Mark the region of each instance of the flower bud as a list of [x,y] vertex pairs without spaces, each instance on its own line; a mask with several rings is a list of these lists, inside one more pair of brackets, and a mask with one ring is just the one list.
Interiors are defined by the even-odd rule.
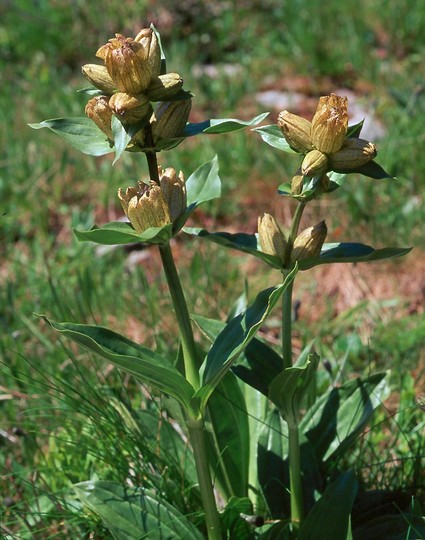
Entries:
[[146,94],[151,101],[165,101],[174,95],[182,88],[183,84],[183,80],[178,73],[168,73],[167,74],[161,75],[152,81],[147,90],[146,89]]
[[151,29],[143,29],[135,39],[128,38],[116,33],[116,37],[111,39],[97,51],[96,55],[105,61],[105,65],[109,74],[119,91],[134,95],[138,95],[148,88],[152,80],[159,76],[160,70],[160,50],[158,41],[156,36]]
[[304,176],[301,171],[301,169],[298,169],[291,182],[291,191],[292,195],[300,195],[302,192],[303,184],[304,180]]
[[118,197],[125,213],[136,232],[141,233],[152,227],[161,227],[171,223],[168,206],[161,189],[157,184],[152,183],[149,185],[139,182],[137,188],[129,187],[124,193],[122,189],[118,189]]
[[318,150],[313,150],[308,152],[304,158],[301,165],[301,170],[302,174],[309,177],[322,175],[327,171],[328,167],[328,160],[327,156]]
[[329,156],[331,170],[344,172],[344,171],[355,169],[365,164],[374,159],[377,154],[376,146],[372,142],[357,138],[348,138],[345,142],[341,150]]
[[342,146],[346,137],[348,125],[347,98],[332,94],[328,96],[321,97],[315,114],[312,120],[312,128],[311,135],[312,143],[316,149],[326,154],[337,152]]
[[280,113],[278,117],[278,124],[286,140],[291,148],[299,152],[304,153],[312,149],[311,132],[311,122],[303,118],[293,114],[285,110]]
[[129,124],[135,124],[144,118],[152,110],[149,99],[143,94],[137,96],[119,92],[112,96],[109,101],[109,106],[118,118],[119,117],[123,122]]
[[169,139],[181,136],[188,119],[191,107],[191,99],[185,99],[172,102],[161,102],[157,109],[155,110],[153,119],[151,121],[153,138],[155,143],[161,139]]
[[185,212],[187,204],[187,199],[185,182],[183,174],[180,170],[178,177],[174,168],[168,168],[163,171],[161,167],[158,167],[160,184],[163,195],[168,205],[170,218],[172,222],[179,218]]
[[82,72],[85,77],[89,80],[91,84],[106,94],[110,95],[113,94],[116,89],[113,81],[109,74],[107,69],[105,66],[94,64],[87,64],[82,66]]
[[133,40],[141,44],[146,52],[146,58],[149,69],[152,76],[151,80],[159,76],[161,69],[161,50],[157,35],[151,28],[145,28],[140,31]]
[[258,218],[258,233],[260,245],[263,252],[271,255],[278,256],[283,263],[285,259],[285,255],[287,243],[283,234],[274,217],[266,213],[263,216]]
[[324,220],[314,226],[307,228],[298,235],[294,242],[294,243],[291,255],[291,259],[293,262],[315,257],[319,255],[327,234],[327,228]]
[[108,104],[110,98],[106,96],[98,96],[89,100],[85,108],[85,112],[88,117],[94,121],[99,128],[108,138],[108,139],[113,140],[113,137],[111,125],[112,116],[113,114],[111,109]]

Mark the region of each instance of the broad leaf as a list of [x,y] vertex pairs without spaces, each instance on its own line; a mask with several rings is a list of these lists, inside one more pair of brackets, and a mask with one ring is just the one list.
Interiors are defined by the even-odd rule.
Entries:
[[256,536],[253,530],[253,526],[247,520],[256,518],[252,516],[253,512],[252,504],[249,498],[246,497],[242,498],[233,497],[229,501],[221,515],[221,520],[226,533],[226,538],[233,540],[254,540]]
[[293,153],[298,153],[290,147],[277,124],[269,125],[258,128],[253,129],[252,131],[257,132],[266,143],[273,147],[286,152]]
[[370,246],[358,243],[326,243],[323,246],[319,257],[312,258],[303,260],[299,262],[299,266],[300,270],[306,270],[315,266],[323,264],[338,263],[361,262],[370,262],[395,257],[402,256],[410,252],[412,248],[395,248],[389,247],[380,249],[376,249]]
[[194,392],[193,388],[172,364],[153,351],[128,339],[121,335],[102,327],[70,323],[59,323],[49,320],[46,316],[41,317],[55,330],[91,351],[103,357],[119,368],[131,374],[142,382],[176,398],[183,406],[187,407]]
[[186,183],[187,197],[187,206],[195,205],[196,206],[204,202],[220,197],[221,193],[221,183],[219,175],[218,159],[215,155],[212,160],[203,164],[188,178]]
[[183,230],[188,234],[195,235],[208,240],[219,245],[253,255],[261,259],[272,267],[278,269],[282,269],[282,264],[279,257],[263,253],[260,248],[257,234],[236,233],[218,232],[214,233],[210,233],[204,229],[187,227]]
[[341,169],[336,169],[336,172],[345,174],[356,173],[364,175],[370,177],[374,179],[394,179],[394,177],[386,172],[379,164],[374,161],[371,161],[363,165],[354,169],[347,169],[349,170]]
[[[243,354],[236,360],[231,369],[234,374],[243,381],[260,392],[268,398],[270,384],[277,375],[282,371],[283,361],[281,357],[270,347],[265,343],[257,338],[253,338],[246,348]],[[226,323],[218,320],[206,318],[198,315],[191,315],[191,317],[207,338],[212,342],[214,342],[219,333],[224,329]]]
[[219,134],[226,133],[243,129],[247,127],[259,124],[269,113],[263,113],[248,121],[244,121],[232,118],[226,119],[212,119],[197,123],[188,123],[185,128],[184,135],[186,137],[194,136],[200,134]]
[[380,405],[389,390],[385,379],[386,373],[379,373],[365,379],[359,378],[349,381],[340,387],[332,389],[316,401],[309,409],[300,424],[300,428],[312,445],[319,461],[324,461],[342,456],[353,443],[362,431],[371,417],[376,407]]
[[112,132],[114,139],[114,143],[115,157],[113,163],[114,165],[125,150],[127,146],[131,139],[131,135],[127,132],[123,124],[119,121],[117,117],[113,115],[111,123]]
[[[198,484],[195,462],[193,453],[186,438],[185,441],[179,432],[157,412],[145,410],[139,410],[136,417],[137,425],[150,452],[155,455],[161,457],[169,472],[170,478],[166,481],[173,482],[180,489],[189,490]],[[143,457],[148,460],[148,455]]]
[[140,540],[144,538],[154,540],[182,540],[202,540],[203,536],[187,518],[165,501],[160,499],[155,493],[139,488],[122,487],[119,483],[102,481],[96,482],[89,481],[76,484],[74,489],[79,499],[92,511],[100,517],[113,536],[115,540]]
[[114,151],[106,136],[96,125],[92,120],[86,117],[79,117],[75,118],[61,118],[46,120],[37,124],[29,124],[29,126],[35,129],[47,128],[63,138],[75,148],[83,153],[96,156],[100,156]]
[[148,229],[142,233],[137,233],[133,228],[129,222],[111,222],[99,227],[95,225],[88,231],[81,231],[74,229],[74,233],[80,241],[88,241],[104,245],[114,245],[136,243],[162,244],[167,242],[172,236],[172,224],[165,225],[164,227],[153,227]]
[[319,500],[310,511],[301,526],[297,536],[297,540],[346,540],[350,533],[350,516],[353,503],[357,493],[358,485],[354,473],[350,471],[338,477],[325,491]]
[[250,444],[248,418],[244,398],[236,378],[232,373],[228,371],[209,399],[207,409],[206,424],[210,441],[209,447],[213,455],[210,460],[213,470],[213,475],[220,487],[222,494],[227,501],[233,496],[243,497],[247,496],[248,492],[249,442]]
[[202,367],[202,385],[195,397],[201,400],[201,407],[205,405],[209,397],[224,375],[230,368],[232,364],[248,345],[264,322],[280,298],[285,289],[291,284],[297,272],[295,267],[282,284],[276,287],[267,289],[259,293],[254,303],[245,311],[230,321],[219,335],[210,350]]
[[287,421],[289,425],[297,425],[299,419],[301,406],[304,397],[315,375],[319,362],[319,357],[315,352],[308,355],[303,365],[298,365],[287,368],[274,378],[270,385],[270,391],[269,396],[271,400],[279,409],[283,418]]
[[289,470],[287,462],[285,459],[287,455],[287,425],[276,408],[269,412],[259,436],[258,441],[257,457],[258,477],[262,490],[264,496],[271,514],[274,518],[283,517],[289,506]]

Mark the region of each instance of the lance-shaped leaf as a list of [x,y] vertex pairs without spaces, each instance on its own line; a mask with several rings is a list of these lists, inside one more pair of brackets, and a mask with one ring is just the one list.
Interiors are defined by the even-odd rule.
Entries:
[[388,385],[385,379],[386,373],[377,373],[365,379],[359,378],[349,381],[340,387],[332,389],[320,398],[310,407],[300,423],[300,429],[307,437],[314,449],[319,462],[323,462],[332,458],[342,457],[345,452],[353,443],[365,427],[376,407],[380,405],[388,392]]
[[74,232],[80,241],[88,241],[104,245],[112,245],[136,243],[162,244],[168,241],[172,235],[172,224],[168,224],[162,227],[152,227],[141,233],[137,233],[128,222],[111,222],[99,227],[95,225],[88,231],[81,231],[74,229]]
[[300,411],[303,399],[316,372],[319,362],[319,357],[316,353],[312,353],[307,356],[305,361],[302,365],[298,365],[284,369],[270,384],[269,397],[279,409],[283,417],[289,425],[297,426],[300,415]]
[[283,135],[281,130],[277,124],[273,124],[253,129],[252,131],[259,133],[264,142],[277,149],[290,153],[298,153],[291,148]]
[[211,119],[198,123],[188,123],[185,128],[183,135],[189,137],[201,134],[221,134],[235,131],[243,129],[247,127],[256,125],[266,118],[269,113],[267,112],[259,115],[250,120],[246,121],[231,118],[223,119]]
[[218,159],[215,155],[212,160],[201,165],[198,169],[193,172],[186,182],[187,202],[187,208],[183,215],[175,221],[173,228],[174,234],[183,227],[187,220],[200,204],[220,197],[221,193],[221,181],[219,175]]
[[413,248],[395,248],[391,247],[376,249],[370,246],[358,243],[326,243],[323,246],[319,257],[306,259],[299,262],[299,266],[300,270],[306,270],[315,266],[323,264],[357,262],[369,262],[406,255]]
[[298,533],[297,540],[347,540],[347,538],[351,538],[350,519],[351,510],[358,490],[358,484],[353,471],[348,471],[337,478],[325,491],[319,500],[313,507],[302,524]]
[[216,339],[206,358],[202,367],[202,385],[194,397],[200,400],[201,410],[205,405],[209,397],[231,366],[248,345],[262,325],[280,298],[285,289],[291,284],[298,270],[296,266],[282,284],[278,286],[264,290],[258,294],[253,304],[245,311],[230,321]]
[[188,234],[195,235],[206,239],[207,240],[225,247],[235,249],[239,251],[253,255],[261,259],[272,267],[278,269],[282,269],[282,263],[279,257],[261,252],[257,234],[217,232],[212,233],[200,228],[195,228],[187,227],[183,230]]
[[95,353],[106,359],[117,367],[131,374],[140,381],[176,398],[183,406],[188,407],[194,390],[190,384],[171,363],[152,350],[140,345],[117,333],[102,327],[70,323],[60,323],[49,320],[46,316],[41,316],[52,328],[90,351]]
[[78,117],[74,118],[61,118],[46,120],[42,122],[34,124],[29,124],[29,126],[35,129],[47,128],[63,138],[75,148],[83,153],[96,156],[100,156],[114,151],[110,143],[103,132],[99,129],[93,121],[87,117]]
[[[250,438],[247,412],[244,397],[237,378],[229,371],[223,378],[209,399],[205,417],[207,431],[209,438],[208,450],[211,455],[210,461],[214,478],[223,497],[228,500],[233,496],[246,497],[248,493],[248,478]],[[222,414],[225,409],[226,414]]]
[[90,481],[77,484],[73,488],[82,503],[98,516],[109,530],[115,540],[139,540],[143,538],[148,538],[153,540],[168,539],[202,540],[203,536],[188,519],[173,506],[161,499],[157,494],[145,489],[123,486],[115,482],[101,481],[97,482]]

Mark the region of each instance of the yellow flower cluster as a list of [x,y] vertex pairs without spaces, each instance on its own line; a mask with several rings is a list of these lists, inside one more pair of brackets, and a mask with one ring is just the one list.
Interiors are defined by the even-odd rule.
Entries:
[[[85,112],[96,124],[109,139],[113,140],[111,124],[113,114],[125,125],[133,125],[149,121],[153,132],[153,140],[148,143],[154,145],[161,139],[179,137],[185,127],[191,107],[191,99],[168,101],[180,91],[183,85],[183,79],[176,73],[168,73],[161,75],[161,52],[157,35],[150,27],[141,30],[134,39],[117,34],[97,51],[96,56],[104,61],[104,65],[90,64],[82,66],[82,72],[91,83],[102,92],[102,95],[90,99],[86,106]],[[143,147],[146,142],[142,129],[134,138],[132,142]],[[154,113],[151,102],[161,102]]]

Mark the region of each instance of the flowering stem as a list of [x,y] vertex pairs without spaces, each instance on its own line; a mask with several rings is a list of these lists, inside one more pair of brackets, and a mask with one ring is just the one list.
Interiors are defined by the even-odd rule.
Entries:
[[179,328],[184,360],[185,376],[188,381],[193,387],[195,391],[199,389],[200,384],[196,349],[187,305],[172,253],[169,243],[159,246],[160,253],[164,270],[169,288],[177,321]]
[[[301,470],[301,462],[299,438],[299,430],[297,422],[291,421],[288,425],[288,453],[290,484],[291,518],[293,525],[293,529],[297,530],[303,517],[303,496]],[[292,317],[293,307],[292,303],[293,289],[293,281],[286,289],[283,294],[282,305],[282,346],[283,370],[292,367]],[[297,236],[301,219],[306,203],[302,201],[297,207],[293,218],[288,240],[288,249],[286,255],[288,262],[290,259],[291,253],[295,239]]]
[[294,531],[298,529],[303,518],[303,495],[301,473],[301,462],[299,438],[299,430],[298,423],[294,423],[290,422],[288,426],[288,454],[290,481],[291,519]]
[[222,540],[221,525],[214,494],[212,481],[207,454],[206,437],[206,433],[202,419],[194,420],[189,419],[187,422],[191,444],[193,449],[199,485],[203,507],[205,514],[205,518],[208,536],[208,540]]

